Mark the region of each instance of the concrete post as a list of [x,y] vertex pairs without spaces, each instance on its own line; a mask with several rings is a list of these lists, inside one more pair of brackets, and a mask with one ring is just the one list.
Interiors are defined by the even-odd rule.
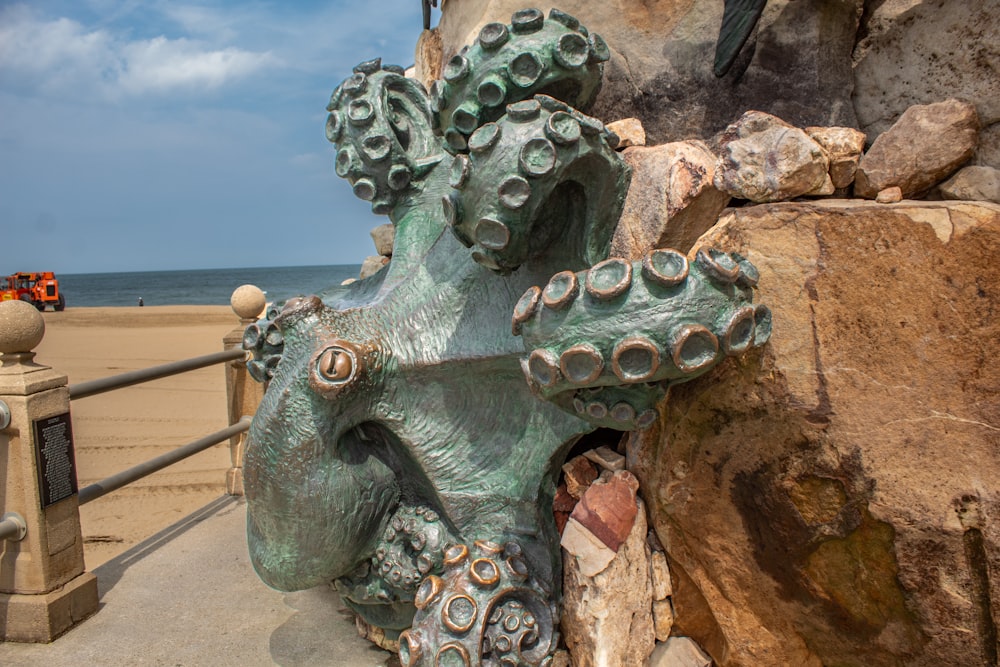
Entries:
[[[252,378],[249,374],[244,360],[234,360],[226,364],[226,381],[229,423],[234,424],[244,416],[254,414],[263,396],[263,385]],[[244,328],[261,317],[266,306],[264,293],[258,288],[252,285],[243,285],[235,290],[231,298],[231,306],[240,319],[240,327],[228,333],[224,338],[224,350],[242,346]],[[227,473],[226,487],[228,495],[243,496],[243,455],[246,432],[232,437],[230,442],[232,467]]]
[[44,320],[34,307],[23,301],[0,301],[0,401],[9,409],[10,423],[0,430],[0,504],[4,512],[15,512],[22,517],[26,528],[23,538],[0,541],[0,640],[25,642],[49,642],[98,610],[97,578],[85,571],[67,383],[67,377],[33,361],[35,348],[44,336]]

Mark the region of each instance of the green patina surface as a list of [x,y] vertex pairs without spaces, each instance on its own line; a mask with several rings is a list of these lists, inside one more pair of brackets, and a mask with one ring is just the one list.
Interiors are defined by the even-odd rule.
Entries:
[[335,581],[344,598],[366,621],[400,637],[402,664],[546,664],[558,642],[559,538],[552,516],[552,497],[565,454],[578,437],[599,426],[627,430],[648,427],[668,386],[698,376],[721,360],[767,340],[770,312],[751,303],[756,269],[740,256],[705,249],[691,262],[674,250],[656,250],[635,263],[606,257],[627,188],[630,172],[612,148],[618,139],[599,122],[579,112],[594,99],[608,52],[604,42],[566,14],[522,10],[507,24],[487,24],[474,44],[451,60],[429,94],[399,68],[372,61],[360,64],[331,97],[326,135],[337,145],[336,170],[377,213],[388,215],[397,229],[392,262],[372,278],[273,306],[266,319],[247,328],[245,346],[255,352],[251,370],[269,385],[249,433],[245,463],[249,547],[257,571],[268,584],[287,591]]

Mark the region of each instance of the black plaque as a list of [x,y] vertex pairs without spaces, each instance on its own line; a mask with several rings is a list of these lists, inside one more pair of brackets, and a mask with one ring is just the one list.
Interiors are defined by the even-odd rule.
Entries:
[[70,412],[34,421],[34,429],[37,467],[40,491],[41,508],[45,508],[76,493],[78,489],[77,484]]

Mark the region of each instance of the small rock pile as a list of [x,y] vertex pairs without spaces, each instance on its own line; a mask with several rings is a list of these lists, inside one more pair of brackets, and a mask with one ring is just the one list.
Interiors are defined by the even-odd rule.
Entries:
[[988,166],[962,166],[974,155],[979,139],[979,120],[974,105],[953,99],[938,103],[911,107],[864,152],[865,134],[849,127],[817,127],[797,128],[772,115],[749,110],[710,143],[692,140],[647,147],[638,142],[635,118],[608,125],[628,131],[631,145],[623,150],[623,158],[633,169],[633,178],[622,217],[612,243],[612,255],[639,258],[651,247],[671,247],[687,252],[699,236],[715,224],[724,208],[732,203],[763,204],[807,198],[866,198],[887,204],[913,198],[982,200],[1000,203],[1000,170]]
[[562,633],[576,667],[597,667],[603,665],[651,665],[657,667],[708,667],[712,660],[688,637],[670,637],[673,622],[672,585],[666,554],[655,533],[648,529],[645,505],[639,495],[639,481],[626,467],[626,458],[608,446],[601,446],[569,459],[563,467],[563,479],[558,487],[553,507],[564,553]]

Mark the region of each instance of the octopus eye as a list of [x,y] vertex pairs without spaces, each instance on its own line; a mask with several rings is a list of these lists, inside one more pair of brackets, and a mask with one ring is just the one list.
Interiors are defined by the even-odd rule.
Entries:
[[321,381],[330,384],[341,385],[349,381],[354,376],[356,360],[354,352],[339,346],[332,346],[327,348],[318,356],[315,367],[315,371]]

